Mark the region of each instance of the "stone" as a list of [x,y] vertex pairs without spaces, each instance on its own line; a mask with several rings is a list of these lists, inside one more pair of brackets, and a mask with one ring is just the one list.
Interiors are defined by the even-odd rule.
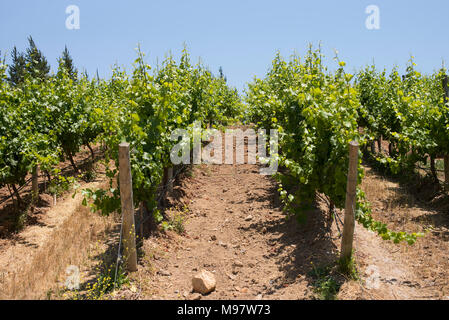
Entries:
[[171,273],[165,270],[159,270],[158,273],[159,275],[164,276],[171,276]]
[[192,278],[192,284],[194,292],[196,292],[200,293],[204,295],[209,293],[215,290],[216,286],[216,280],[214,275],[210,272],[206,270],[202,269],[201,271]]
[[189,298],[191,299],[189,300],[200,300],[202,298],[201,294],[197,293],[193,293]]
[[226,248],[229,246],[227,244],[220,241],[218,244],[223,247]]
[[252,215],[249,215],[243,220],[247,221],[251,221],[253,219]]
[[243,263],[239,260],[235,260],[233,265],[236,267],[243,267]]

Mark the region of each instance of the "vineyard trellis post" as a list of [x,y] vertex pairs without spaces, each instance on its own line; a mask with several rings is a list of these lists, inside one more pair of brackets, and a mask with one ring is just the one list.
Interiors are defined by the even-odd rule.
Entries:
[[341,246],[341,261],[347,261],[351,258],[353,246],[353,240],[355,224],[355,217],[356,195],[357,182],[358,160],[358,156],[359,144],[355,141],[351,141],[349,144],[349,165],[347,181],[346,199],[345,206],[344,226],[343,231]]
[[164,194],[165,193],[171,193],[173,190],[173,167],[166,167],[164,168],[162,186]]
[[33,167],[32,176],[32,203],[35,204],[36,204],[39,196],[38,181],[38,167],[37,165]]
[[169,167],[167,170],[167,192],[170,193],[173,191],[173,167]]
[[135,230],[134,211],[131,170],[130,163],[130,150],[129,143],[124,142],[119,145],[119,168],[120,190],[121,205],[123,218],[123,233],[124,255],[127,265],[127,271],[137,271],[136,233]]

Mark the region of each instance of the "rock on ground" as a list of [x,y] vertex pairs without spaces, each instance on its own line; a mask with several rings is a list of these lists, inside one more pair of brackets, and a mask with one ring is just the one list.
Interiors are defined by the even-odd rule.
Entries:
[[216,281],[215,277],[212,273],[208,271],[203,269],[197,274],[192,278],[192,282],[193,290],[200,293],[204,295],[209,293],[215,290],[216,286]]

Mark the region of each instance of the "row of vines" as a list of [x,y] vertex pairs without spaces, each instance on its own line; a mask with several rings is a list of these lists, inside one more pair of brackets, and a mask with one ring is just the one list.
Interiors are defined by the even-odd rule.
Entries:
[[[359,72],[357,83],[361,105],[359,123],[364,129],[371,143],[371,153],[380,164],[388,168],[394,173],[406,173],[414,169],[419,162],[427,163],[430,159],[431,175],[437,181],[435,159],[439,157],[444,158],[446,175],[445,182],[449,182],[449,107],[447,103],[448,87],[446,70],[443,68],[430,75],[424,75],[417,71],[413,59],[408,62],[405,75],[400,76],[396,67],[387,75],[386,69],[379,73],[372,65]],[[388,152],[382,152],[382,140],[388,141]],[[375,145],[377,141],[379,152],[375,152]]]
[[[415,70],[413,60],[409,64],[403,78],[395,68],[388,77],[371,66],[354,75],[345,72],[346,63],[336,57],[337,71],[330,72],[323,63],[322,51],[310,49],[303,59],[295,55],[288,61],[283,60],[278,53],[264,79],[256,79],[248,86],[246,116],[259,127],[279,129],[279,162],[281,170],[277,174],[281,196],[287,211],[300,220],[304,219],[304,212],[312,207],[316,198],[323,195],[329,206],[331,217],[335,210],[344,208],[346,191],[349,142],[356,141],[360,144],[362,152],[367,155],[369,144],[381,137],[389,142],[390,153],[370,154],[394,172],[413,170],[417,162],[422,161],[429,156],[433,159],[438,155],[449,155],[449,106],[445,100],[446,81],[444,86],[445,70],[441,70],[430,76],[424,76]],[[412,245],[421,234],[391,231],[385,224],[372,219],[370,205],[362,190],[357,188],[357,206],[354,210],[356,219],[365,227],[376,232],[384,239],[396,242],[405,241]],[[358,180],[360,184],[364,174],[361,165],[362,153],[359,161]]]
[[[449,108],[447,102],[447,77],[444,68],[427,77],[416,71],[414,61],[409,61],[404,77],[394,68],[387,77],[386,71],[378,72],[373,65],[354,75],[345,72],[346,63],[336,57],[337,69],[331,72],[324,66],[321,51],[310,48],[304,58],[294,56],[287,62],[277,55],[265,79],[256,79],[248,85],[245,106],[236,90],[229,87],[223,77],[216,77],[201,64],[193,65],[185,49],[179,61],[170,56],[154,70],[145,62],[143,53],[139,50],[130,75],[116,66],[109,80],[89,79],[84,75],[75,79],[60,65],[57,74],[43,80],[26,77],[21,85],[13,86],[6,81],[6,64],[0,63],[0,187],[7,185],[17,192],[17,186],[23,185],[27,176],[38,166],[49,175],[58,175],[57,163],[68,159],[77,172],[73,158],[83,145],[92,150],[92,145],[101,144],[104,148],[106,165],[113,161],[118,168],[118,143],[125,141],[130,142],[134,201],[160,217],[157,210],[156,192],[163,179],[164,169],[171,166],[170,151],[176,142],[170,139],[171,132],[178,128],[191,130],[195,121],[205,124],[224,125],[240,119],[254,123],[260,128],[278,130],[279,134],[279,190],[287,212],[294,214],[301,221],[304,211],[312,207],[317,196],[324,195],[332,213],[337,209],[342,209],[345,203],[348,161],[348,142],[356,140],[362,147],[362,152],[368,152],[368,145],[383,139],[389,142],[389,153],[371,151],[377,161],[386,165],[394,172],[412,170],[418,162],[430,156],[432,164],[438,156],[444,156],[447,172],[449,168]],[[378,233],[385,239],[414,243],[419,235],[388,230],[386,225],[372,219],[370,205],[359,187],[357,195],[356,219],[366,227]],[[113,182],[117,176],[117,170],[107,165],[107,175],[110,179],[109,189],[101,190],[84,190],[86,197],[91,199],[92,209],[107,214],[120,209],[120,193]],[[359,184],[364,177],[360,159],[358,174]]]
[[[6,64],[0,63],[0,187],[9,186],[20,199],[17,189],[25,183],[28,175],[37,167],[50,176],[59,176],[58,164],[68,159],[77,172],[74,156],[84,145],[92,151],[92,145],[103,145],[105,163],[115,162],[118,168],[118,143],[125,141],[130,143],[132,152],[131,159],[135,203],[143,203],[150,210],[155,208],[155,190],[162,180],[164,168],[170,166],[169,150],[176,141],[170,141],[170,132],[176,128],[189,128],[197,121],[219,126],[238,118],[242,111],[242,103],[236,90],[229,87],[223,77],[214,76],[203,64],[191,64],[188,52],[184,50],[179,62],[170,56],[154,70],[146,63],[142,52],[138,50],[131,75],[115,66],[112,77],[107,80],[95,79],[89,80],[85,74],[75,78],[70,75],[61,63],[56,74],[42,80],[26,76],[22,84],[13,87],[6,79]],[[85,190],[85,195],[93,200],[92,208],[106,214],[120,209],[119,192],[113,183],[118,171],[107,164],[107,175],[111,180],[108,190]]]

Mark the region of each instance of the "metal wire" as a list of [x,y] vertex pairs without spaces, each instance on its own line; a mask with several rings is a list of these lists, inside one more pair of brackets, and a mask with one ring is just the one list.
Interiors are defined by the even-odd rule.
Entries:
[[[21,190],[31,182],[33,178],[32,177],[30,178],[21,186],[17,189],[17,192],[21,191]],[[14,193],[11,193],[10,195],[5,198],[4,198],[0,201],[0,205],[4,203],[9,200],[9,199],[13,197]],[[39,176],[38,175],[38,179],[40,177],[46,177],[43,175]]]
[[[340,220],[340,222],[343,228],[343,224],[340,219],[337,213],[334,210],[334,219],[336,223],[337,229],[339,233],[339,238],[343,237],[342,236],[341,230],[338,223]],[[338,216],[338,221],[337,219]]]
[[119,263],[121,259],[121,254],[120,252],[122,239],[123,221],[123,216],[122,214],[122,219],[121,223],[120,232],[119,243],[117,256],[116,265],[115,275],[114,282],[114,289],[116,288],[116,284],[118,269]]
[[[33,177],[32,177],[27,180],[26,180],[24,184],[20,186],[17,190],[17,192],[19,192],[28,185],[32,182]],[[9,199],[13,197],[13,194],[10,194],[10,195],[5,198],[4,198],[0,201],[0,205],[4,203],[9,200]],[[38,175],[38,178],[47,178],[46,172],[42,174]],[[69,166],[62,168],[61,171],[62,172],[66,170],[70,167],[72,167],[70,164]]]
[[[165,196],[167,187],[175,181],[178,176],[187,166],[183,165],[182,164],[173,174],[172,178],[169,179],[166,184],[162,184],[157,188],[158,190],[158,196],[155,201],[159,204],[164,196]],[[153,216],[154,210],[157,208],[153,208],[153,210],[150,214],[147,210],[144,209],[145,217],[141,220],[143,221],[137,221],[136,225],[136,229],[139,229],[140,226]]]

